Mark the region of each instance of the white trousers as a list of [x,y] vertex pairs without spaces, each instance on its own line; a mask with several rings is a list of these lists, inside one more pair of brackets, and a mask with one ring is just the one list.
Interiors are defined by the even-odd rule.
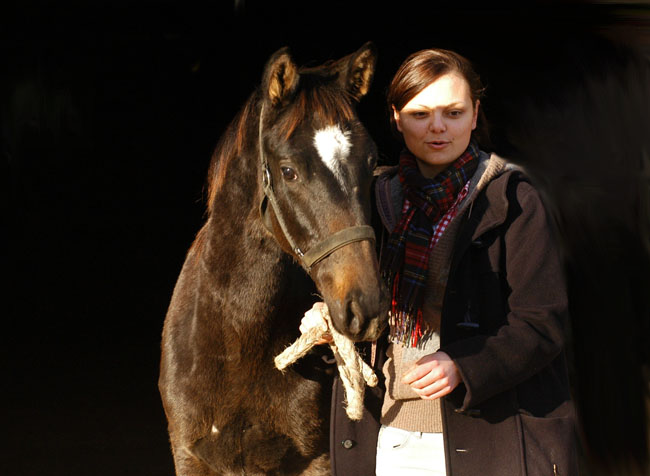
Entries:
[[446,476],[443,433],[434,433],[412,432],[383,425],[380,429],[377,446],[376,467],[376,476]]

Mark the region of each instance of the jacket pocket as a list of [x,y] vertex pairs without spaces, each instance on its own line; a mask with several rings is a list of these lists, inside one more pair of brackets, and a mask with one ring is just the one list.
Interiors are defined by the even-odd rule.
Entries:
[[577,457],[575,445],[575,424],[573,416],[549,417],[541,418],[521,413],[520,418],[522,430],[524,458],[528,476],[574,476],[578,474]]

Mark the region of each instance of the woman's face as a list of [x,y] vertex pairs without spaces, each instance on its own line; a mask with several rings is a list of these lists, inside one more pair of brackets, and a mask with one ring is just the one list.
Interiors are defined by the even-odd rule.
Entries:
[[402,133],[406,146],[416,158],[421,172],[425,177],[432,178],[442,171],[465,151],[470,141],[471,133],[476,127],[479,103],[472,104],[468,82],[459,74],[452,72],[439,77],[413,98],[399,112],[393,106],[393,113],[397,128]]

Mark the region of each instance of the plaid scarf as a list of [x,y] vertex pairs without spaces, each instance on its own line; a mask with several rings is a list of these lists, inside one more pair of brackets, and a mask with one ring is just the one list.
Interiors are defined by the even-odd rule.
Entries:
[[381,265],[382,275],[392,292],[390,317],[391,337],[405,345],[416,346],[420,337],[424,335],[422,316],[422,303],[428,272],[429,257],[434,244],[434,227],[449,210],[455,202],[459,192],[477,169],[479,151],[475,142],[471,141],[465,152],[448,167],[432,179],[425,178],[419,171],[416,158],[407,150],[403,151],[399,160],[399,177],[404,194],[404,201],[401,218],[389,238]]

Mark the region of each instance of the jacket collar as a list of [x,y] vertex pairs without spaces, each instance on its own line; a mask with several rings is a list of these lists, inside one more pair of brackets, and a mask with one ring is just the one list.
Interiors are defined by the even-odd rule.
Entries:
[[[508,214],[509,207],[509,203],[507,195],[507,188],[510,177],[519,168],[509,163],[494,154],[490,165],[495,164],[491,167],[488,167],[485,174],[480,178],[477,192],[483,192],[485,197],[484,212],[478,216],[480,220],[472,235],[472,242],[489,230],[493,229],[505,222]],[[468,219],[472,219],[471,213],[474,202],[478,195],[478,193],[472,197],[472,201],[468,215]]]
[[[520,168],[513,164],[509,163],[499,156],[481,151],[479,158],[479,166],[470,181],[470,187],[468,195],[461,205],[458,216],[466,213],[469,220],[475,219],[479,220],[472,235],[472,241],[487,231],[500,225],[505,221],[508,211],[508,201],[506,193],[510,173]],[[398,178],[398,166],[383,167],[375,172],[378,176],[375,188],[375,193],[378,212],[385,228],[390,232],[394,229],[400,218],[403,199],[402,189]],[[487,205],[484,213],[478,213],[478,210],[473,210],[475,200],[484,189],[487,201]]]

